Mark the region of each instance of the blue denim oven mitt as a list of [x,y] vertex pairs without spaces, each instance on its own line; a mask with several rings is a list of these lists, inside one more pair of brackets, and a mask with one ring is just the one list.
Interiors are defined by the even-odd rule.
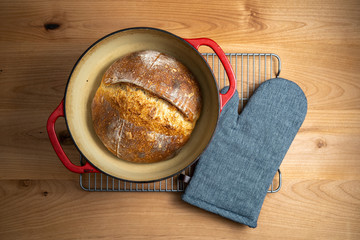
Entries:
[[201,156],[195,169],[194,174],[182,197],[183,200],[193,205],[254,228],[257,226],[257,222],[264,199],[275,175],[293,140],[304,120],[307,110],[307,100],[301,88],[293,82],[279,78],[273,78],[261,84],[250,99],[240,115],[238,113],[239,97],[237,91],[224,108],[219,118],[216,131],[208,147]]

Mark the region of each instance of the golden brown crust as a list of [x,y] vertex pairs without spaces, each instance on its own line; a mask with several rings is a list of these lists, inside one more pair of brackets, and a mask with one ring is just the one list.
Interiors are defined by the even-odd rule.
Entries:
[[158,52],[150,51],[145,51],[126,56],[113,64],[106,72],[92,102],[92,114],[94,129],[105,146],[114,154],[120,158],[125,160],[144,163],[155,162],[169,158],[177,152],[188,140],[200,113],[201,103],[200,91],[192,75],[183,65],[172,58]]
[[140,87],[168,101],[178,108],[191,121],[196,120],[201,107],[200,91],[194,77],[191,73],[185,66],[175,59],[162,53],[155,51],[149,50],[147,51],[143,51],[128,55],[116,61],[104,75],[103,81],[106,85],[110,85],[120,83],[131,83]]

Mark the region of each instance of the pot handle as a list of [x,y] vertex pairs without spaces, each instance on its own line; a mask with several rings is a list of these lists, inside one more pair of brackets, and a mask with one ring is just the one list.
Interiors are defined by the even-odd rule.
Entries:
[[60,117],[64,117],[64,99],[63,99],[56,109],[53,112],[50,116],[47,122],[47,130],[49,137],[51,143],[57,155],[66,168],[73,172],[78,173],[100,172],[95,168],[87,161],[86,161],[85,165],[81,166],[74,165],[68,158],[62,148],[56,135],[55,128],[55,124],[56,120]]
[[235,91],[236,87],[236,78],[230,63],[224,52],[216,42],[210,39],[206,38],[197,38],[195,39],[183,39],[185,40],[198,50],[201,45],[204,45],[209,47],[212,48],[219,58],[223,65],[229,80],[229,87],[228,91],[224,94],[220,93],[220,112],[225,105],[230,99],[233,95]]

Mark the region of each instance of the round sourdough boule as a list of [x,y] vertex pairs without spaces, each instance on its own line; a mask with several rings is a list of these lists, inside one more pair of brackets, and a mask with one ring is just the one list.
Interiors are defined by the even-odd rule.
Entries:
[[171,158],[188,140],[200,114],[201,108],[201,99],[199,87],[192,73],[181,63],[174,58],[162,53],[151,50],[146,50],[127,55],[114,62],[105,73],[94,97],[92,104],[92,115],[93,125],[96,133],[107,149],[121,159],[133,162],[144,163],[155,162]]

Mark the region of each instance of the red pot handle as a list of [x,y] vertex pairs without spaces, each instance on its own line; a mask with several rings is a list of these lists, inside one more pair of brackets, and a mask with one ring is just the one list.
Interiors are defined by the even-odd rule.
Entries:
[[55,128],[55,124],[56,120],[60,117],[64,117],[64,101],[63,99],[57,108],[56,108],[50,116],[47,122],[47,130],[50,140],[51,143],[57,155],[66,168],[73,172],[78,173],[100,172],[95,168],[90,164],[90,163],[86,161],[85,165],[81,166],[74,165],[68,158],[62,148],[56,135]]
[[236,80],[235,75],[228,59],[223,51],[217,43],[210,39],[206,38],[197,38],[195,39],[185,39],[187,42],[191,44],[194,48],[198,49],[202,45],[208,46],[208,47],[212,48],[219,58],[223,65],[229,80],[229,87],[228,91],[224,94],[220,94],[220,112],[225,105],[233,95],[235,91],[236,87]]

